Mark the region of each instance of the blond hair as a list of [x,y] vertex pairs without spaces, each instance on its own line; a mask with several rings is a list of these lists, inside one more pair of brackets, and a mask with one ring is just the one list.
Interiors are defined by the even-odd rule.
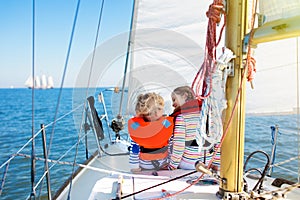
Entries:
[[161,107],[164,107],[164,99],[159,95],[153,92],[153,93],[140,94],[137,98],[137,101],[135,109],[136,113],[137,116],[142,117],[147,116],[151,114]]
[[185,93],[187,96],[186,102],[187,101],[192,100],[196,98],[195,95],[195,94],[191,87],[187,86],[180,86],[182,87],[178,87],[173,90],[173,93],[177,95],[183,96]]

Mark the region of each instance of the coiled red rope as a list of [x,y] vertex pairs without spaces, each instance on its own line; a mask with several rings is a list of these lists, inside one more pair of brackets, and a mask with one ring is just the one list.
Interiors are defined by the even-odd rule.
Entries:
[[[206,13],[206,15],[209,19],[208,23],[206,41],[204,61],[202,65],[196,75],[193,81],[192,86],[194,90],[197,97],[202,99],[206,98],[210,95],[212,87],[212,81],[205,80],[206,76],[211,80],[212,74],[215,70],[216,64],[216,49],[221,39],[222,33],[224,29],[226,20],[224,15],[224,23],[220,31],[218,41],[216,32],[217,26],[221,21],[222,14],[224,14],[224,5],[222,4],[222,0],[214,0],[213,4],[209,5],[209,9]],[[208,85],[209,83],[209,92],[205,93]]]

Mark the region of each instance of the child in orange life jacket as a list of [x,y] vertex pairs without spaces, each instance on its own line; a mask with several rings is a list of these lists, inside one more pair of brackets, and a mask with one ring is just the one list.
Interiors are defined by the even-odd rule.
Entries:
[[137,172],[143,169],[155,169],[157,170],[167,165],[168,161],[169,146],[168,145],[169,139],[172,134],[173,130],[173,118],[169,117],[163,116],[164,108],[164,99],[159,95],[155,93],[145,93],[147,94],[142,94],[137,97],[137,101],[135,109],[136,113],[136,117],[131,118],[128,122],[128,131],[132,140],[131,143],[130,157],[129,160],[132,172]]

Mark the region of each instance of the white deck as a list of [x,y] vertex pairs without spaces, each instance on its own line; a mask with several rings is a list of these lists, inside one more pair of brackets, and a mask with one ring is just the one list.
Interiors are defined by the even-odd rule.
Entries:
[[[73,181],[71,196],[71,200],[80,200],[85,199],[96,200],[94,199],[102,200],[115,198],[115,185],[119,177],[119,173],[123,173],[122,196],[124,196],[136,192],[166,181],[169,179],[191,172],[190,170],[178,170],[170,171],[166,170],[158,171],[158,176],[151,175],[153,171],[144,171],[139,174],[132,174],[129,167],[128,156],[111,156],[103,155],[103,158],[95,158],[90,162],[89,166],[94,168],[85,168],[79,173]],[[189,186],[187,181],[196,179],[202,173],[195,173],[186,177],[154,188],[145,192],[134,195],[135,199],[149,199],[163,197],[162,189],[163,189],[172,194]],[[213,186],[209,185],[204,186],[193,186],[187,189],[178,196],[184,199],[217,199],[216,194],[218,190],[218,185]],[[107,152],[112,153],[121,152],[118,145],[112,145],[107,149]],[[67,199],[68,191],[69,187],[67,187],[57,199],[61,199],[63,200]],[[100,171],[102,169],[109,171],[104,173]],[[133,196],[131,196],[125,199],[133,199]],[[133,185],[133,178],[135,183]],[[94,169],[100,169],[98,171]]]
[[[173,181],[159,186],[146,191],[124,199],[127,199],[143,199],[154,199],[163,197],[164,193],[162,192],[165,191],[171,194],[174,194],[180,190],[184,189],[190,185],[184,181]],[[188,188],[179,194],[173,199],[217,199],[216,194],[218,190],[218,186],[206,185],[208,186],[193,186]],[[110,178],[104,178],[98,181],[95,186],[89,200],[104,199],[112,199],[116,198],[115,191],[115,187],[111,186],[117,183],[118,177],[112,177]],[[128,177],[123,179],[122,190],[123,193],[122,196],[125,196],[132,193],[143,190],[150,187],[161,183],[167,180],[146,179],[140,178],[135,178],[133,179]]]
[[[166,170],[158,171],[156,176],[152,175],[153,171],[143,171],[138,174],[133,174],[130,172],[127,155],[119,156],[112,156],[104,155],[100,158],[96,158],[91,161],[88,168],[83,169],[76,177],[73,181],[71,196],[71,200],[80,200],[84,199],[95,200],[103,200],[116,198],[116,189],[120,174],[121,173],[123,178],[122,185],[122,197],[156,185],[168,181],[168,180],[193,171],[187,170],[176,170],[170,171]],[[200,173],[195,173],[180,179],[169,182],[137,194],[121,199],[153,199],[163,197],[164,194],[162,190],[172,194],[182,191],[172,199],[196,199],[200,200],[205,199],[218,199],[216,195],[219,189],[219,185],[213,185],[206,183],[199,184],[188,187],[190,181],[194,180],[202,174]],[[300,190],[299,188],[287,194],[287,199],[300,199]],[[121,147],[117,144],[109,147],[106,151],[109,153],[121,153]],[[67,198],[69,186],[67,187],[57,199],[62,200],[66,200]],[[279,189],[270,184],[272,180],[269,178],[265,183],[265,187],[271,190],[275,190]],[[248,179],[247,181],[249,185],[249,189],[252,189],[257,180]],[[209,182],[215,180],[207,176],[203,178]],[[286,185],[281,186],[285,187]]]

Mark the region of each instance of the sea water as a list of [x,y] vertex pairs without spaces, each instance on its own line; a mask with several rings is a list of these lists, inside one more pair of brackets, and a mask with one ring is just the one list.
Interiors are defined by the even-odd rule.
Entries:
[[[86,155],[84,140],[77,146],[74,144],[78,141],[80,129],[78,119],[86,120],[80,114],[84,105],[78,109],[80,111],[77,117],[72,114],[64,115],[76,106],[76,93],[72,88],[42,90],[16,89],[0,89],[0,163],[1,165],[18,151],[40,128],[41,124],[46,124],[47,147],[51,146],[49,153],[49,159],[57,160],[68,151],[71,146],[75,147],[62,161],[73,163],[76,156],[76,163],[82,163]],[[272,175],[288,179],[293,181],[297,181],[298,171],[298,158],[288,162],[289,159],[295,158],[298,154],[299,142],[297,130],[297,115],[274,115],[270,116],[256,115],[246,115],[245,152],[245,160],[250,153],[260,149],[271,156],[272,148],[271,126],[279,125],[279,132],[277,140],[276,157],[274,163],[284,163],[277,167],[273,170]],[[30,158],[32,146],[31,141],[8,165],[4,165],[0,170],[1,181],[0,188],[2,192],[0,199],[26,199],[32,193],[31,184],[31,162]],[[72,165],[66,165],[55,163],[49,163],[50,171],[52,195],[53,195],[70,175],[73,169]],[[110,121],[118,112],[118,110],[112,110],[112,104],[115,104],[115,95],[112,91],[104,93],[107,110]],[[36,138],[34,143],[35,153],[36,157],[43,158],[43,152],[42,137],[40,133]],[[38,160],[34,169],[35,170],[34,183],[38,182],[43,173],[44,167],[44,161]],[[249,166],[259,168],[262,170],[266,162],[264,156],[261,156],[249,161]],[[103,91],[104,87],[93,91],[95,98],[95,106],[100,114],[103,110],[98,101],[99,91]],[[36,195],[46,199],[46,183],[44,180],[42,186],[36,189]],[[55,125],[51,124],[55,119],[58,121]],[[103,127],[107,130],[105,122]],[[91,150],[88,154],[92,154]]]

